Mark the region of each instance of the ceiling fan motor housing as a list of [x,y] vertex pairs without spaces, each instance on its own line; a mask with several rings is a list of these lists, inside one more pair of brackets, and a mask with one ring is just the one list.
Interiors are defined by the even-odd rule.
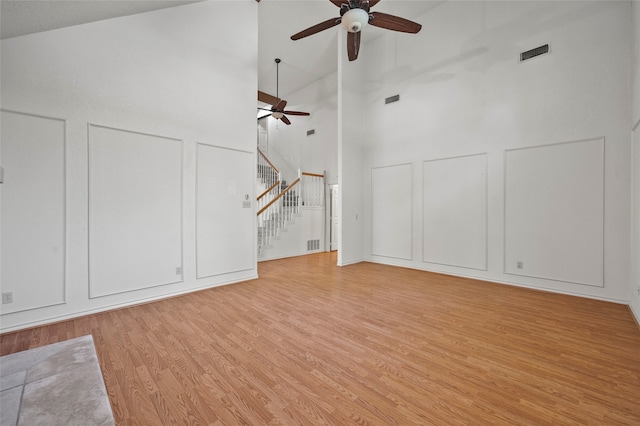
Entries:
[[361,31],[365,27],[369,20],[369,14],[364,9],[358,8],[354,8],[356,9],[351,9],[344,13],[341,23],[346,30],[350,32],[355,33]]

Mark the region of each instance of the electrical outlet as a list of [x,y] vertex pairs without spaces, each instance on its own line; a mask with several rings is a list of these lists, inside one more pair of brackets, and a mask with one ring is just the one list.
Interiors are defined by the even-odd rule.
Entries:
[[13,303],[13,292],[3,292],[2,295],[2,304],[8,304]]
[[176,275],[181,275],[182,273],[182,268],[180,267],[176,267]]
[[517,261],[517,268],[519,269],[523,269],[523,262],[521,261]]

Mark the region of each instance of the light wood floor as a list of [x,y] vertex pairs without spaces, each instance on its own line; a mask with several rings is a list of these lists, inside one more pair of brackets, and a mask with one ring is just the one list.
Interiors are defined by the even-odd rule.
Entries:
[[154,303],[109,312],[0,336],[2,355],[92,333],[116,421],[124,425],[196,424],[205,425],[474,425],[497,424],[509,425],[548,424],[640,425],[640,331],[627,306],[367,263],[335,268],[335,254],[321,254],[260,263],[258,280],[207,290]]

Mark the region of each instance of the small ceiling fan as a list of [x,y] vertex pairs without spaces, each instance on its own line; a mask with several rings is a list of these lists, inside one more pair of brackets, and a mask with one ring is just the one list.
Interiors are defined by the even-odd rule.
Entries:
[[347,50],[349,61],[357,60],[360,45],[361,31],[367,24],[390,30],[415,34],[421,30],[422,25],[406,19],[385,13],[377,12],[370,12],[370,8],[376,5],[381,0],[328,0],[335,5],[340,8],[340,17],[330,19],[322,22],[297,33],[290,37],[294,41],[314,34],[330,28],[342,23],[343,27],[348,31],[347,40]]
[[311,113],[305,112],[285,110],[287,101],[279,98],[279,64],[282,60],[276,57],[275,61],[277,68],[277,77],[276,98],[270,95],[260,91],[258,91],[258,100],[273,105],[270,109],[257,107],[259,109],[267,111],[271,111],[272,113],[259,118],[271,116],[276,119],[279,119],[288,125],[292,124],[285,114],[300,116],[310,116]]

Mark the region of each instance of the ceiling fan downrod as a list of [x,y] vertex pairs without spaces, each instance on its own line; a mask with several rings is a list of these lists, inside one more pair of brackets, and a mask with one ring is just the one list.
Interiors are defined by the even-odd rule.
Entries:
[[282,60],[279,58],[275,58],[276,68],[277,77],[276,82],[276,97],[278,101],[278,105],[277,105],[273,106],[273,111],[272,116],[276,119],[281,119],[283,115],[283,112],[279,111],[277,111],[278,106],[279,105],[281,100],[279,97],[279,64]]

